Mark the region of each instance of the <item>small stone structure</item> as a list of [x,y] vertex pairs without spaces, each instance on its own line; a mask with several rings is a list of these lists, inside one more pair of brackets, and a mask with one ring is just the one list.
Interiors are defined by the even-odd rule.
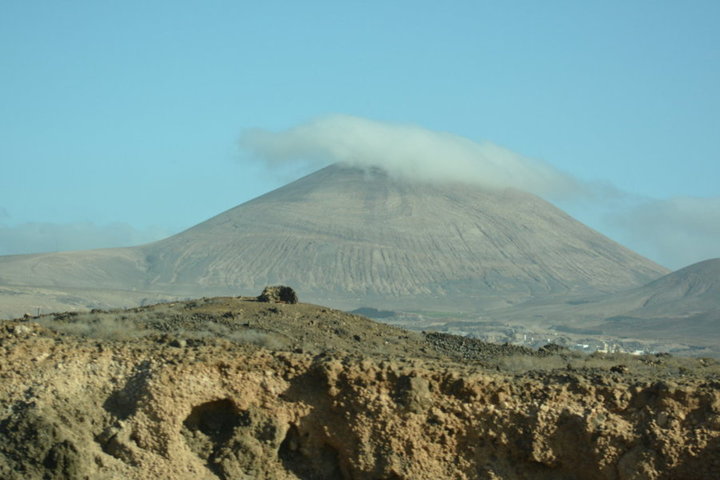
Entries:
[[264,288],[260,296],[256,299],[261,302],[278,303],[294,304],[298,303],[298,298],[296,292],[291,287],[285,286],[269,286]]

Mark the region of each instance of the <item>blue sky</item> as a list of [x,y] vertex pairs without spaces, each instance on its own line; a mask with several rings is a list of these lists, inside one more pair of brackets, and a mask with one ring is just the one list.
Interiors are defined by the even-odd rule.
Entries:
[[606,185],[623,194],[606,198],[557,200],[571,214],[611,237],[673,269],[720,253],[720,14],[720,1],[662,1],[352,2],[130,1],[121,2],[4,0],[0,8],[0,254],[113,246],[139,243],[175,233],[288,181],[293,173],[310,172],[310,166],[269,168],[266,158],[238,143],[244,132],[257,128],[270,132],[285,132],[335,113],[389,125],[411,125],[432,132],[444,132],[476,142],[490,142],[549,165],[581,182]]

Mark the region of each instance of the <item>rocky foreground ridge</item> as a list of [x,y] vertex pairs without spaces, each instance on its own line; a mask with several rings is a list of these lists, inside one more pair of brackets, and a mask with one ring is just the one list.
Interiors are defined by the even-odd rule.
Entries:
[[590,479],[712,479],[720,469],[720,365],[713,359],[685,359],[668,356],[582,355],[551,346],[535,351],[520,347],[493,345],[449,335],[413,333],[315,305],[262,303],[253,298],[212,298],[118,311],[56,314],[0,323],[0,479],[71,478],[106,479]]

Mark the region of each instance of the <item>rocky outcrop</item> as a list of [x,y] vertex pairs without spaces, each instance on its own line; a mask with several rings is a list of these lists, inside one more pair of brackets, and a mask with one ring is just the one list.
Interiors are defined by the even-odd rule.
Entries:
[[261,302],[294,304],[298,303],[298,298],[296,292],[291,287],[285,286],[269,286],[264,288],[260,295],[256,298]]
[[[356,317],[308,305],[280,305],[270,319],[267,307],[250,300],[212,303],[208,300],[117,312],[96,313],[96,317],[67,316],[50,322],[43,318],[0,324],[0,477],[7,479],[73,478],[274,479],[712,479],[720,469],[720,374],[717,361],[684,359],[682,372],[668,357],[646,357],[614,371],[601,359],[539,356],[523,373],[501,365],[449,356],[451,342],[442,342],[443,351],[421,337],[402,338],[401,331]],[[246,330],[248,324],[286,336],[286,344],[270,348],[231,333],[187,334],[200,323]],[[147,328],[128,338],[127,331],[108,333],[108,314],[127,327],[144,320]],[[298,348],[293,340],[303,335],[298,322],[311,338],[336,338],[336,342]],[[78,322],[90,324],[94,317],[104,334],[78,329]],[[557,368],[541,368],[541,358],[564,362]],[[186,330],[171,330],[173,322],[182,322]],[[361,342],[352,338],[359,330],[365,332]],[[158,322],[158,312],[163,312],[167,321]],[[375,340],[385,338],[385,351]]]

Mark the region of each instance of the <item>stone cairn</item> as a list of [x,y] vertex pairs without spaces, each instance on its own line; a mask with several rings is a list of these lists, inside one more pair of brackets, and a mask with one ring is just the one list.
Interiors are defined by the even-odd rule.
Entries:
[[298,298],[296,292],[291,287],[285,286],[267,286],[257,298],[259,302],[277,303],[294,304],[298,303]]

